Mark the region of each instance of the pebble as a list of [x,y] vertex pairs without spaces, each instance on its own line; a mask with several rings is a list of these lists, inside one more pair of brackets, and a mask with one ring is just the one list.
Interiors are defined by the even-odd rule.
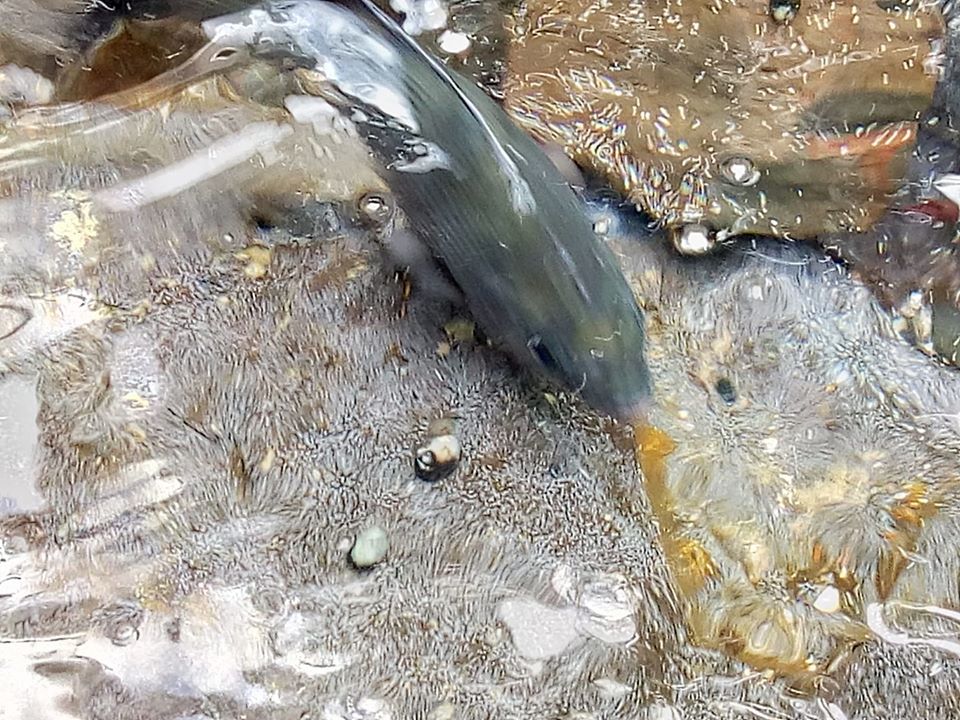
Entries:
[[429,31],[444,28],[447,22],[448,14],[445,3],[440,0],[390,0],[390,5],[395,11],[403,13],[405,17],[403,24],[404,31],[413,36]]
[[54,94],[54,86],[52,82],[30,69],[11,64],[0,66],[0,102],[8,102],[12,104],[29,106],[46,104],[52,101]]
[[821,612],[828,613],[833,613],[840,609],[840,592],[836,587],[828,585],[823,588],[813,603],[813,607]]
[[771,18],[778,24],[789,24],[796,16],[800,8],[800,4],[799,0],[771,0],[769,10]]
[[760,174],[756,169],[754,164],[749,158],[737,156],[729,159],[721,165],[721,172],[728,181],[736,185],[747,187],[754,185],[760,179]]
[[[451,475],[457,467],[462,457],[462,449],[456,434],[457,423],[451,418],[440,418],[431,422],[427,430],[427,443],[415,451],[415,472],[420,479],[433,482],[444,479]],[[449,324],[445,328],[452,340],[458,339],[451,330]],[[472,339],[473,327],[471,322],[469,329],[469,334]]]
[[431,720],[453,720],[456,716],[456,708],[451,702],[443,702],[434,708],[428,719]]
[[415,464],[416,473],[421,479],[429,481],[438,481],[446,478],[455,470],[460,460],[462,452],[459,441],[456,436],[450,434],[432,438],[426,446],[420,448],[416,451]]
[[687,255],[702,255],[712,250],[715,245],[715,236],[706,226],[696,223],[684,225],[673,233],[673,241],[676,248],[680,253]]
[[438,45],[445,53],[453,55],[461,54],[467,51],[471,46],[471,39],[466,35],[459,32],[447,30],[442,33],[438,38]]
[[354,542],[350,554],[350,559],[357,568],[369,568],[379,563],[385,558],[389,544],[385,531],[380,526],[371,526],[360,532]]

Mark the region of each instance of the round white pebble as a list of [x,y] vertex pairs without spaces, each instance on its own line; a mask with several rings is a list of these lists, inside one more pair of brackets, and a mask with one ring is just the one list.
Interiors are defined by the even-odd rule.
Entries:
[[452,55],[464,53],[471,47],[471,39],[466,35],[459,32],[447,30],[440,35],[437,42],[441,50]]
[[706,226],[696,223],[692,223],[675,230],[673,237],[675,247],[684,255],[701,255],[710,251],[714,248],[716,240],[715,236]]
[[378,526],[372,526],[361,531],[356,538],[350,553],[350,557],[355,566],[359,568],[367,568],[377,564],[383,560],[386,555],[389,545],[387,536],[384,530]]
[[840,609],[840,601],[841,599],[839,590],[833,586],[829,585],[824,587],[813,602],[813,607],[821,612],[828,613],[833,613]]

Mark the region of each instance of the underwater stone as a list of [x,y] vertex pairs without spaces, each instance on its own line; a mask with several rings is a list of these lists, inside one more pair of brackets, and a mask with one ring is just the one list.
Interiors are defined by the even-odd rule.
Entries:
[[357,199],[357,211],[360,221],[373,227],[385,227],[395,213],[395,204],[387,192],[366,192]]
[[387,554],[389,543],[385,530],[378,526],[373,526],[363,530],[357,535],[350,553],[350,558],[355,566],[362,569],[371,567],[381,562]]
[[759,179],[759,173],[756,169],[754,164],[749,158],[737,156],[728,159],[721,164],[721,171],[726,179],[735,184],[740,186],[747,187],[756,183]]
[[448,476],[455,468],[460,459],[461,451],[459,442],[455,436],[447,435],[434,438],[425,446],[418,449],[415,463],[418,476],[425,480],[436,481]]
[[[657,0],[641,3],[601,0],[526,0],[508,22],[511,39],[504,89],[506,106],[516,121],[540,140],[559,144],[580,166],[604,176],[635,203],[670,228],[703,216],[719,231],[798,237],[870,227],[885,210],[890,193],[901,183],[916,136],[918,118],[931,104],[937,74],[928,60],[945,29],[939,10],[928,5],[887,12],[874,4],[815,0],[804,3],[801,20],[783,26],[790,13],[776,10],[792,0],[747,0]],[[749,158],[759,176],[737,165],[740,182],[727,180],[722,165],[729,157]]]
[[770,0],[770,16],[777,24],[787,24],[793,21],[800,7],[800,0]]
[[716,243],[716,236],[707,226],[697,223],[691,223],[675,230],[672,234],[674,245],[679,252],[686,255],[702,255],[712,250]]

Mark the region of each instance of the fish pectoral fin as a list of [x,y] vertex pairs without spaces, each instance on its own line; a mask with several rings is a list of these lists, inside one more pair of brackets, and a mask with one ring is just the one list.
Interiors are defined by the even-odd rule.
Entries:
[[389,260],[398,268],[406,268],[411,276],[415,288],[431,298],[445,301],[458,305],[464,305],[463,294],[424,243],[411,231],[405,228],[397,228],[382,242]]

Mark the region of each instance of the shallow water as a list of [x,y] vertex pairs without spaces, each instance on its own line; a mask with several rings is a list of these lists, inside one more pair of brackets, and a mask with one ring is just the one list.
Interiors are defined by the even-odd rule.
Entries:
[[[398,275],[380,245],[386,217],[365,215],[371,196],[392,202],[362,143],[320,110],[302,122],[204,80],[162,104],[80,123],[86,132],[40,134],[19,115],[3,136],[0,280],[0,642],[0,717],[21,718],[651,718],[945,718],[960,714],[958,514],[960,375],[929,355],[886,298],[816,247],[747,238],[704,258],[681,258],[641,215],[602,194],[588,193],[587,211],[616,254],[646,314],[655,394],[648,426],[628,427],[600,417],[577,398],[517,367],[481,340],[460,308]],[[448,476],[427,481],[415,461],[437,433],[456,435],[463,455]],[[490,5],[454,5],[451,23],[488,52]],[[349,561],[357,536],[380,527],[389,541],[384,558],[364,570]],[[246,89],[276,82],[268,73],[230,71]],[[498,74],[486,56],[464,66]]]

